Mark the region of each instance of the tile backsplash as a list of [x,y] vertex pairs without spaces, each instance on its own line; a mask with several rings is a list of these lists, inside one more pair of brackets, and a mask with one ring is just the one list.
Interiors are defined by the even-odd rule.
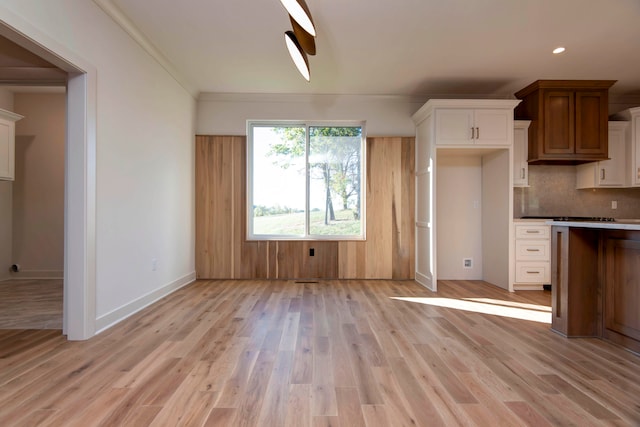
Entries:
[[[529,165],[529,187],[523,188],[514,188],[514,217],[518,218],[524,216],[582,216],[628,218],[640,218],[640,188],[600,189],[590,189],[576,190],[576,177],[575,166],[555,165]],[[617,201],[617,209],[611,209],[612,201]]]

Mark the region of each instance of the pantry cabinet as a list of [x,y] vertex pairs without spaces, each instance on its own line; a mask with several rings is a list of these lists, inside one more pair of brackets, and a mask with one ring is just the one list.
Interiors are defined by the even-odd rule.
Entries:
[[513,291],[513,262],[514,243],[512,238],[513,208],[513,110],[519,100],[445,100],[431,99],[411,117],[416,125],[415,193],[416,197],[415,232],[416,244],[415,281],[436,292],[438,279],[483,280],[508,290]]
[[24,117],[6,110],[0,109],[0,180],[15,180],[15,122]]
[[577,164],[608,159],[607,131],[608,127],[608,90],[616,81],[574,80],[539,80],[514,94],[523,101],[515,110],[516,119],[528,119],[532,121],[529,130],[529,164],[557,163]]

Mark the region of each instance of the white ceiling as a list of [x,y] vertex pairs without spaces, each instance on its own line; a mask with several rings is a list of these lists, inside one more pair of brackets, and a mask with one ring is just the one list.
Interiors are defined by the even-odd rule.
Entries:
[[[288,16],[279,0],[95,0],[120,10],[169,62],[181,77],[200,92],[235,93],[370,94],[424,96],[437,94],[506,97],[537,79],[595,79],[618,80],[609,93],[619,96],[640,97],[640,0],[306,0],[317,27],[317,55],[310,57],[311,83],[304,81],[291,62],[285,47],[283,33],[291,27]],[[561,45],[568,49],[563,55],[552,55],[552,49]]]
[[[200,92],[237,93],[288,93],[409,95],[458,94],[508,96],[537,79],[593,79],[618,80],[611,94],[640,96],[640,0],[306,0],[317,27],[317,55],[310,57],[311,83],[304,81],[291,62],[285,47],[283,33],[292,26],[280,0],[101,0],[117,7],[173,65],[178,72]],[[552,55],[551,51],[560,44],[568,49],[563,55]]]

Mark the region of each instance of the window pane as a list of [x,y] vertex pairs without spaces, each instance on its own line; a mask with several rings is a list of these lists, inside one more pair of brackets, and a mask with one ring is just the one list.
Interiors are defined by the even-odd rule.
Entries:
[[253,154],[252,158],[253,170],[252,179],[253,203],[252,222],[254,235],[305,236],[305,200],[306,196],[305,141],[305,127],[253,127]]
[[361,184],[360,180],[361,166],[361,150],[362,144],[361,127],[313,127],[309,128],[310,138],[309,157],[310,179],[309,199],[310,207],[310,219],[309,234],[314,235],[330,235],[357,236],[361,235]]

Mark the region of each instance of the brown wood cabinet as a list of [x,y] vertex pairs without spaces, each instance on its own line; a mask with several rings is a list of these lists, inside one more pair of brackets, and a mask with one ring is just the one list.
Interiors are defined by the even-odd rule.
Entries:
[[531,120],[529,131],[529,163],[534,164],[555,163],[576,164],[608,159],[607,133],[608,129],[608,89],[616,82],[585,80],[578,81],[554,80],[538,80],[515,94],[516,98],[523,100],[515,109],[515,119]]
[[598,320],[599,256],[598,246],[599,230],[553,226],[551,240],[552,250],[552,329],[565,336],[570,337],[599,336]]
[[604,337],[640,353],[640,232],[618,232],[607,234],[605,241],[605,262],[604,305],[603,310],[604,318]]
[[590,228],[567,226],[552,226],[552,330],[568,337],[600,337],[623,346],[640,354],[640,231],[619,229]]

